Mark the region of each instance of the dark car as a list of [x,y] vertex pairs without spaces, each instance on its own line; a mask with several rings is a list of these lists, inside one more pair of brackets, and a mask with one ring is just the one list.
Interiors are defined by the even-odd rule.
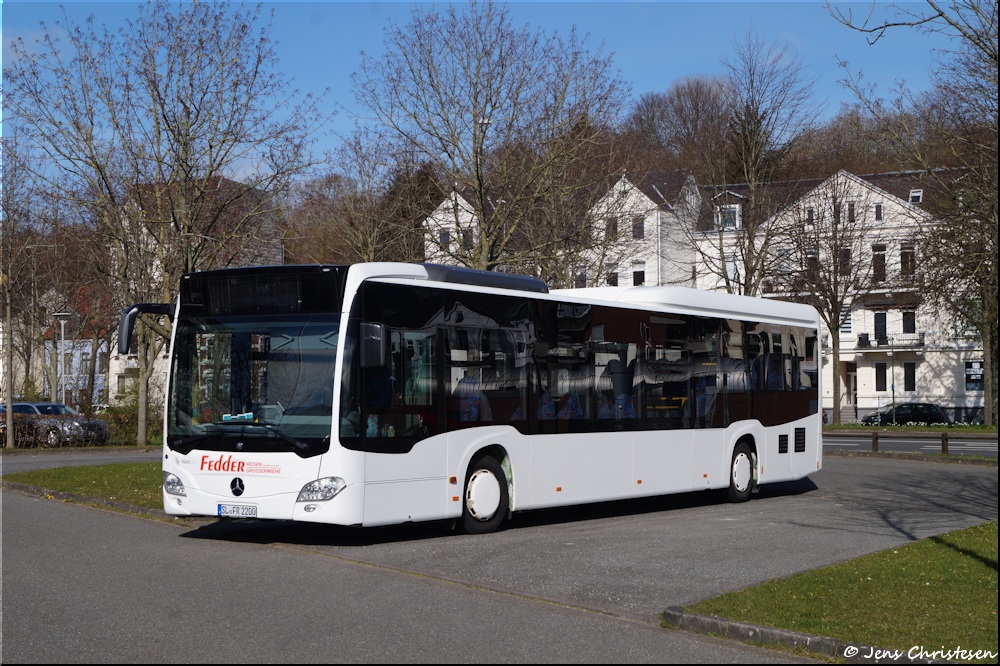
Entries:
[[887,406],[862,418],[861,423],[867,425],[901,425],[913,423],[928,424],[946,424],[950,422],[939,405],[929,403],[901,403]]
[[[109,431],[107,422],[101,419],[81,415],[75,410],[61,403],[45,402],[15,402],[13,406],[15,447],[101,445],[108,443]],[[6,439],[6,422],[5,405],[0,404],[0,440]]]

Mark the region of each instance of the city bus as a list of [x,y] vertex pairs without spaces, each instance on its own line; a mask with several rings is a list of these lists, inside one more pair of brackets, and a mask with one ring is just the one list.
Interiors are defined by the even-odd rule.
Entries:
[[609,287],[550,291],[544,282],[532,277],[429,264],[371,263],[346,266],[323,265],[238,268],[184,274],[175,304],[147,303],[128,307],[119,323],[119,352],[127,353],[137,315],[148,313],[172,317],[163,438],[163,501],[166,514],[306,521],[347,526],[372,526],[451,519],[470,533],[489,533],[520,511],[713,489],[725,490],[734,502],[746,501],[763,484],[801,479],[821,469],[820,348],[818,312],[806,305],[676,287]]

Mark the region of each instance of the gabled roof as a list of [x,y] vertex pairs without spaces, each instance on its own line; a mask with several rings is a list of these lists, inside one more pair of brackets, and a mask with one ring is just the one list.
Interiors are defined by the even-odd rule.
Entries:
[[680,199],[686,185],[694,186],[693,176],[690,171],[682,169],[655,171],[643,174],[625,175],[639,190],[659,207],[674,207]]
[[[816,178],[770,183],[757,187],[758,197],[772,206],[771,214],[775,214],[799,201],[810,193],[842,177],[850,179],[860,187],[868,188],[881,193],[887,198],[891,197],[919,210],[926,210],[927,196],[934,196],[929,190],[933,179],[955,179],[961,175],[958,170],[937,170],[930,172],[923,170],[890,172],[873,174],[855,175],[843,169],[826,178]],[[699,220],[699,228],[705,231],[714,227],[714,208],[722,198],[731,203],[737,203],[748,198],[750,187],[746,184],[702,185],[703,205]],[[914,190],[925,190],[924,196],[919,203],[910,204],[910,193]]]

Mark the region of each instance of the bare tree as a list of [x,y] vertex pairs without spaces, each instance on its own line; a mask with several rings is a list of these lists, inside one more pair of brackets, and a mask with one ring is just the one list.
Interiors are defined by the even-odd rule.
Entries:
[[30,303],[25,300],[27,277],[29,272],[30,250],[35,244],[28,241],[32,236],[33,215],[30,206],[34,199],[28,169],[24,163],[28,157],[21,150],[17,140],[17,133],[9,130],[0,142],[0,223],[0,292],[3,298],[3,357],[1,361],[3,385],[0,390],[6,406],[4,412],[6,438],[3,446],[11,449],[14,445],[14,429],[12,403],[15,391],[15,313],[20,314]]
[[421,224],[434,210],[444,196],[430,165],[414,165],[411,152],[401,147],[380,127],[357,127],[330,156],[329,172],[304,184],[297,189],[289,207],[286,234],[291,255],[297,261],[341,261],[349,263],[368,261],[418,261],[424,258],[424,232]]
[[[593,191],[597,185],[593,179],[571,180],[568,167],[593,155],[596,146],[607,145],[626,100],[628,89],[612,72],[612,59],[598,50],[592,54],[573,31],[566,40],[514,26],[505,6],[490,1],[469,3],[463,10],[450,5],[443,13],[418,6],[405,29],[390,24],[385,31],[386,54],[378,59],[365,55],[353,82],[356,99],[372,118],[391,130],[414,152],[416,163],[427,163],[449,188],[463,195],[471,206],[474,227],[466,242],[454,244],[452,260],[471,267],[485,269],[528,264],[553,252],[553,238],[563,238],[573,230],[545,235],[530,233],[528,219],[542,201],[561,199],[566,206],[576,201],[575,192]],[[605,158],[606,169],[599,182],[606,186],[615,161]],[[465,231],[458,216],[453,225],[456,237]],[[573,216],[576,225],[586,212],[582,210]]]
[[[268,22],[261,21],[260,8],[249,10],[223,2],[173,3],[155,0],[139,7],[137,18],[117,32],[96,30],[93,18],[80,25],[65,18],[33,45],[15,41],[12,61],[4,71],[6,111],[29,131],[47,159],[35,172],[43,180],[46,193],[78,207],[81,216],[92,221],[110,249],[107,280],[124,303],[170,300],[181,272],[228,264],[247,253],[254,255],[274,220],[274,195],[312,164],[311,143],[324,120],[316,98],[299,94],[277,71]],[[139,336],[149,342],[140,349],[139,440],[145,442],[148,382],[153,371],[152,360],[163,341]],[[145,324],[165,333],[162,322],[147,320]]]
[[[897,148],[915,168],[925,170],[927,187],[934,189],[946,203],[936,209],[936,233],[923,250],[929,266],[926,294],[947,307],[956,320],[976,328],[983,346],[985,373],[985,422],[995,424],[998,394],[998,284],[997,280],[998,192],[998,60],[997,3],[978,0],[927,1],[924,5],[892,6],[888,14],[877,14],[875,2],[862,18],[828,4],[832,16],[846,26],[869,36],[869,43],[875,43],[890,29],[907,28],[942,34],[950,38],[955,47],[938,53],[938,66],[933,75],[934,89],[926,95],[914,95],[903,84],[886,100],[857,73],[849,72],[844,84],[855,93],[863,107],[881,122]],[[963,174],[958,178],[954,170],[940,170],[942,166],[957,167]]]
[[731,293],[754,295],[759,293],[772,255],[771,245],[779,231],[775,226],[775,212],[792,201],[775,197],[792,192],[790,188],[773,188],[768,185],[790,175],[787,168],[791,147],[810,129],[817,112],[813,91],[814,80],[806,77],[803,62],[777,43],[767,44],[751,32],[735,43],[735,57],[723,62],[727,66],[725,107],[728,113],[725,137],[725,154],[722,159],[714,158],[700,170],[710,184],[705,191],[705,216],[691,239],[707,275]]
[[825,178],[839,170],[844,170],[856,174],[882,173],[907,169],[908,163],[895,147],[890,136],[885,135],[879,121],[861,107],[845,105],[837,115],[828,122],[805,133],[792,149],[789,156],[789,169],[800,177],[813,178]]
[[698,183],[709,183],[720,176],[717,166],[725,158],[727,126],[733,113],[729,105],[735,99],[729,90],[730,80],[724,77],[692,76],[674,83],[663,93],[654,92],[643,94],[626,121],[626,129],[637,136],[645,151],[660,151],[664,157],[664,163],[690,169]]

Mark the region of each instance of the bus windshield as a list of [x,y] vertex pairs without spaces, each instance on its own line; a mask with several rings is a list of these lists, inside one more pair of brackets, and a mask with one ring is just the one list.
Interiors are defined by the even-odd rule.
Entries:
[[218,451],[291,451],[303,457],[321,454],[329,449],[333,411],[333,385],[340,326],[339,314],[297,314],[289,315],[214,317],[182,317],[176,324],[172,372],[167,409],[167,446],[184,454],[196,449]]

